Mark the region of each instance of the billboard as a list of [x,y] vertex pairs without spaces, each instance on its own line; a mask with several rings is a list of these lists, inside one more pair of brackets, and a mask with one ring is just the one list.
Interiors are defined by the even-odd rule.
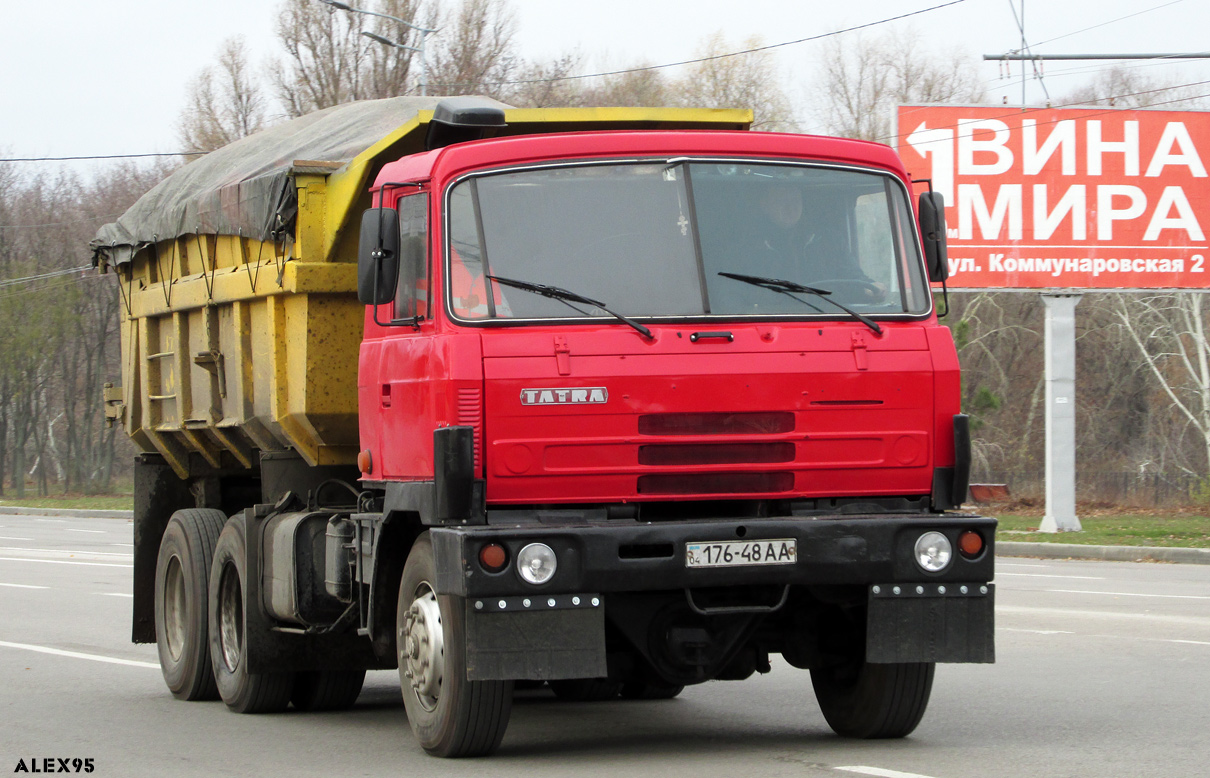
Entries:
[[902,106],[898,108],[898,150],[914,179],[928,178],[945,197],[950,265],[949,285],[954,288],[1099,288],[1103,289],[1210,288],[1210,246],[1205,235],[1210,228],[1210,185],[1206,165],[1210,160],[1210,112],[1105,109],[1046,109],[976,106]]

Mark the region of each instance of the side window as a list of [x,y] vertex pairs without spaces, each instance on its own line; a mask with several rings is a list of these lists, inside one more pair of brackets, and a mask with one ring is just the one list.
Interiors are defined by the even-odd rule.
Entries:
[[415,317],[427,317],[429,309],[428,197],[426,192],[403,197],[398,204],[401,236],[399,273],[395,299],[394,319],[409,319]]

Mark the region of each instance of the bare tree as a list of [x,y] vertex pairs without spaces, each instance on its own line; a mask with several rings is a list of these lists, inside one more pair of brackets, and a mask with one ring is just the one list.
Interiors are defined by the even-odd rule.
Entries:
[[204,68],[189,86],[186,106],[178,123],[179,138],[185,149],[208,152],[258,131],[265,125],[265,99],[257,79],[248,64],[245,43],[240,35],[226,40],[220,49],[217,64]]
[[1059,98],[1058,102],[1063,105],[1076,104],[1101,105],[1123,108],[1138,108],[1161,105],[1167,108],[1204,108],[1207,104],[1205,99],[1198,94],[1198,89],[1184,85],[1183,81],[1177,74],[1164,77],[1146,73],[1138,67],[1116,65],[1099,73],[1091,82]]
[[546,62],[527,62],[517,71],[515,83],[498,92],[498,97],[507,103],[520,107],[561,107],[586,105],[586,93],[580,79],[569,78],[580,68],[582,59],[578,53],[571,53]]
[[1158,387],[1185,424],[1195,432],[1205,458],[1195,464],[1187,462],[1176,463],[1182,470],[1204,476],[1210,469],[1210,338],[1206,337],[1209,323],[1204,295],[1192,291],[1153,295],[1117,296],[1117,317],[1122,329],[1151,373]]
[[796,124],[790,102],[783,89],[774,58],[768,51],[726,56],[729,51],[757,49],[762,45],[762,39],[754,36],[733,47],[720,32],[707,37],[699,47],[696,57],[704,60],[693,65],[672,87],[681,105],[720,108],[751,108],[755,115],[752,128],[756,130],[791,131]]
[[519,59],[515,50],[516,17],[506,0],[464,0],[453,13],[439,17],[440,33],[436,36],[437,44],[431,60],[429,83],[433,85],[433,92],[452,95],[469,94],[502,94],[504,85],[518,71]]
[[822,78],[816,109],[829,133],[849,137],[889,142],[895,105],[909,103],[966,103],[982,101],[985,93],[974,64],[967,55],[954,51],[939,55],[931,55],[932,48],[921,45],[916,32],[908,30],[873,39],[834,37],[823,47]]
[[277,37],[285,53],[285,60],[274,62],[270,68],[270,79],[277,97],[287,115],[293,117],[365,97],[363,64],[367,57],[367,48],[374,44],[362,36],[364,17],[320,4],[314,0],[286,0],[277,21]]

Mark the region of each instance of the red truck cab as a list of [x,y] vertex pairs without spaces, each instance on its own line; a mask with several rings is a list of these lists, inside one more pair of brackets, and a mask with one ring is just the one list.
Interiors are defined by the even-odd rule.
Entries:
[[[771,653],[810,671],[826,718],[840,734],[873,737],[905,736],[924,715],[935,661],[992,662],[992,519],[951,512],[965,498],[970,442],[960,407],[959,365],[949,330],[938,322],[929,281],[944,272],[944,228],[932,195],[917,202],[902,163],[889,147],[867,142],[797,135],[711,131],[626,131],[495,138],[441,146],[382,167],[362,226],[360,288],[367,309],[358,378],[362,485],[381,494],[379,518],[352,517],[365,525],[367,585],[399,581],[397,654],[409,719],[426,750],[445,756],[487,752],[503,735],[514,680],[546,681],[562,696],[672,696],[686,684],[769,671]],[[410,550],[406,564],[385,564],[382,549]]]

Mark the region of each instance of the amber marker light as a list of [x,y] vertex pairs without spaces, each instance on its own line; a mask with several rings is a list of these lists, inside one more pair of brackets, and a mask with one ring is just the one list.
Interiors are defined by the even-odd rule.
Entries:
[[368,450],[362,450],[357,456],[357,464],[361,472],[367,475],[373,473],[373,464],[371,452]]
[[507,564],[507,552],[501,545],[493,543],[485,545],[480,549],[479,556],[479,560],[484,569],[490,572],[500,572]]
[[963,556],[970,558],[974,558],[978,556],[982,553],[984,546],[984,542],[982,537],[978,532],[971,530],[966,530],[959,537],[959,549]]

